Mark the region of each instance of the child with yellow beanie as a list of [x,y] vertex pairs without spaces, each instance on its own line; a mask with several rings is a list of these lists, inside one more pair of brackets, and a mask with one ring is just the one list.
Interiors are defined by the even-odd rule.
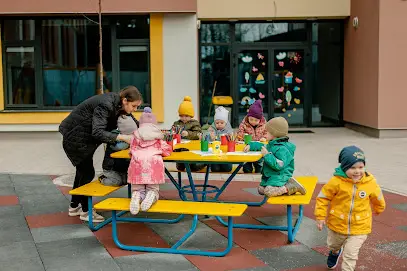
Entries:
[[[185,96],[183,101],[180,105],[178,110],[179,116],[179,120],[174,122],[173,126],[178,126],[182,129],[181,136],[182,138],[190,140],[198,140],[199,136],[202,132],[202,128],[198,120],[193,119],[194,115],[194,108],[192,102],[191,96]],[[205,167],[205,165],[195,164],[191,164],[190,167],[192,171],[198,171]],[[176,164],[177,169],[181,171],[185,170],[185,165],[181,163]]]

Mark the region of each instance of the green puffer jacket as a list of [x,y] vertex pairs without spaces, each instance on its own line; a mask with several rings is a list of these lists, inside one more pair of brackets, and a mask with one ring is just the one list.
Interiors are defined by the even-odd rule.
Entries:
[[[294,144],[288,141],[288,137],[283,137],[270,141],[266,146],[269,153],[264,156],[264,160],[263,164],[261,186],[275,186],[280,187],[286,184],[288,180],[292,177],[294,170],[294,155],[296,148]],[[250,151],[261,151],[261,149],[264,144],[259,142],[250,142]]]
[[184,127],[184,130],[188,132],[188,136],[183,138],[190,140],[197,140],[199,139],[198,134],[203,132],[200,124],[199,121],[195,120],[196,119],[191,119],[191,120],[184,124],[181,120],[175,121],[173,125],[175,126]]

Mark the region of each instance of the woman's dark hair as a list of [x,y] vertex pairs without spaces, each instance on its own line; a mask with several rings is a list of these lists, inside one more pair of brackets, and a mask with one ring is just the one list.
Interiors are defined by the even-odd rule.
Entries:
[[139,101],[143,101],[142,95],[138,89],[134,86],[127,86],[120,91],[120,97],[122,101],[125,97],[126,99],[126,100],[130,102]]

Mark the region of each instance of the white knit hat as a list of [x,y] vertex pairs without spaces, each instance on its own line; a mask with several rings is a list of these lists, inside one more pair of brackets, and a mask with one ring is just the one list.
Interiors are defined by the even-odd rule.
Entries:
[[222,120],[226,122],[230,121],[229,120],[228,115],[229,115],[229,111],[222,106],[220,106],[215,110],[215,114],[214,118],[215,122],[217,120]]

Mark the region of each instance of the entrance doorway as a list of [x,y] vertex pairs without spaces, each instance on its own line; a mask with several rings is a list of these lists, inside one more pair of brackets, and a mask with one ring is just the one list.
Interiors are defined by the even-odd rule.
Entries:
[[231,94],[235,102],[232,112],[233,120],[233,125],[238,125],[246,115],[250,106],[256,100],[260,99],[262,102],[264,115],[267,120],[274,117],[281,116],[286,118],[290,126],[307,126],[309,111],[311,108],[308,89],[307,74],[309,63],[309,53],[307,47],[285,44],[286,45],[270,46],[242,45],[236,46],[233,52],[233,78]]

